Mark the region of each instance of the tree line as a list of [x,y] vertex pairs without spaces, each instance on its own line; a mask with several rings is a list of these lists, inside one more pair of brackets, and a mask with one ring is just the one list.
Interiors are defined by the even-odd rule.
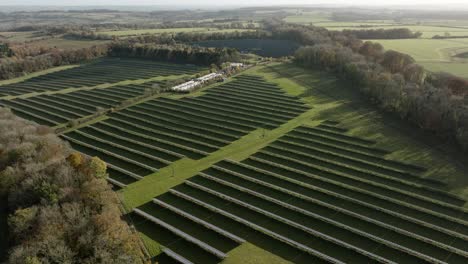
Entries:
[[9,57],[13,56],[13,52],[8,43],[0,43],[0,58]]
[[346,79],[350,85],[364,94],[386,111],[394,113],[404,119],[412,122],[427,131],[432,132],[444,137],[455,139],[464,149],[468,150],[468,93],[468,80],[446,73],[435,73],[426,71],[423,67],[417,64],[411,56],[392,50],[384,50],[383,46],[378,43],[368,41],[364,42],[358,39],[353,35],[347,35],[341,32],[334,32],[321,28],[278,24],[272,33],[295,40],[305,45],[295,53],[295,62],[305,67],[317,68],[332,72],[342,79]]
[[151,59],[170,62],[195,64],[200,65],[220,65],[225,62],[230,61],[237,61],[239,58],[239,53],[236,49],[226,48],[214,48],[194,47],[187,45],[176,44],[172,45],[165,45],[147,44],[124,42],[114,42],[109,49],[109,55],[119,57],[129,57]]
[[343,30],[343,34],[348,35],[353,35],[360,39],[372,40],[370,39],[407,39],[418,38],[422,36],[422,32],[413,32],[407,28],[394,28],[392,29],[363,29],[347,30]]
[[121,218],[118,195],[112,191],[106,180],[106,164],[98,158],[90,158],[72,150],[69,145],[57,137],[50,128],[38,125],[16,117],[10,110],[3,108],[0,111],[0,198],[3,204],[7,203],[8,211],[8,222],[9,248],[8,263],[16,264],[65,263],[145,263],[137,236]]
[[0,80],[10,79],[50,68],[59,66],[79,63],[101,57],[106,56],[108,51],[107,45],[98,45],[87,48],[63,50],[55,48],[44,48],[40,47],[36,48],[29,47],[25,49],[13,49],[13,56],[6,58],[0,58]]

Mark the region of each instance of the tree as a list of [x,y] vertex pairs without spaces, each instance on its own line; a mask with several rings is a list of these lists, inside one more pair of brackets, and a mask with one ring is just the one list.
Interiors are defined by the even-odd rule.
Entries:
[[125,222],[121,220],[119,200],[104,178],[107,176],[105,163],[97,158],[90,158],[72,151],[69,146],[54,134],[52,130],[44,128],[14,116],[9,110],[0,108],[0,145],[2,149],[0,156],[0,188],[8,200],[9,214],[8,228],[12,238],[8,263],[18,264],[35,263],[144,263],[143,257],[138,239]]
[[95,157],[91,158],[89,166],[90,168],[90,173],[99,179],[103,179],[107,178],[107,166],[105,162],[103,161],[98,157]]
[[381,64],[392,73],[396,73],[398,72],[403,73],[407,66],[416,62],[415,61],[411,56],[396,51],[390,50],[389,50],[384,53],[384,56],[382,61]]

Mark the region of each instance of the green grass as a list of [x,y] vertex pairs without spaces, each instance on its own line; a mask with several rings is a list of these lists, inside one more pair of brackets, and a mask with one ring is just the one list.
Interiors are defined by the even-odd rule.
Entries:
[[424,66],[431,71],[442,71],[463,77],[468,77],[468,59],[456,57],[457,54],[463,53],[468,51],[468,39],[446,39],[442,40],[428,39],[403,39],[399,40],[375,40],[383,45],[385,49],[389,50],[390,49],[411,55],[416,61]]
[[115,36],[128,36],[133,35],[154,34],[170,33],[189,32],[201,32],[210,30],[210,28],[199,28],[196,27],[192,28],[175,28],[153,29],[146,29],[128,30],[106,31],[96,32],[100,34],[105,34]]
[[[38,33],[40,32],[36,31],[29,31],[27,32],[0,32],[0,35],[1,36],[5,38],[6,40],[14,42],[19,42],[30,41],[35,39],[45,37],[42,35]],[[2,39],[0,36],[0,39],[1,40]]]
[[317,11],[313,12],[305,12],[297,13],[293,15],[288,16],[283,20],[289,23],[305,24],[323,22],[330,21],[330,19],[331,13],[324,11]]
[[430,71],[437,72],[443,71],[444,72],[448,72],[458,76],[468,78],[468,62],[420,62],[420,64]]
[[468,50],[468,39],[459,39],[455,40],[451,39],[440,40],[430,39],[404,39],[400,40],[375,40],[382,44],[386,49],[390,49],[409,54],[414,57],[417,61],[424,62],[432,61],[435,62],[444,61],[446,62],[451,61],[453,56],[464,51]]
[[[329,75],[322,72],[304,70],[290,64],[272,64],[266,67],[257,67],[247,70],[247,74],[263,76],[266,80],[277,84],[289,94],[301,97],[312,109],[275,129],[269,130],[258,129],[228,145],[199,160],[184,158],[138,181],[119,191],[120,195],[123,199],[125,208],[129,210],[147,203],[155,197],[165,193],[169,190],[223,159],[229,159],[240,162],[292,130],[302,125],[315,126],[326,120],[333,120],[341,123],[337,127],[350,129],[348,135],[365,138],[377,142],[376,147],[393,151],[387,158],[428,168],[423,177],[442,180],[448,182],[451,193],[462,194],[467,192],[468,181],[465,177],[467,170],[462,163],[458,152],[454,151],[451,145],[437,141],[429,141],[430,137],[423,134],[414,134],[415,128],[395,118],[384,115],[377,111],[365,101],[353,90]],[[247,255],[249,263],[288,263],[267,251],[247,243],[229,252],[230,257],[222,263],[238,263],[240,258],[245,259]],[[148,230],[140,230],[141,237],[151,254],[156,257],[160,252],[160,246],[155,237],[148,236]],[[205,89],[189,96],[204,94],[209,90]],[[183,96],[173,96],[174,99]]]
[[[415,128],[406,122],[380,112],[370,105],[358,94],[353,90],[333,79],[328,77],[322,73],[314,71],[308,71],[289,65],[277,65],[272,68],[283,75],[292,77],[284,82],[290,83],[295,81],[311,88],[302,90],[302,97],[312,105],[317,106],[325,104],[334,104],[334,106],[318,112],[318,119],[339,121],[342,127],[350,129],[348,134],[378,142],[375,147],[388,150],[392,152],[387,158],[429,168],[422,176],[433,179],[438,179],[449,183],[449,187],[452,193],[461,194],[468,188],[468,179],[464,176],[468,172],[462,160],[462,155],[455,150],[454,146],[439,140],[434,140],[431,136],[421,133],[415,134]],[[295,87],[294,92],[299,92]],[[316,111],[315,107],[312,111]]]
[[176,33],[185,32],[197,32],[222,33],[240,31],[245,31],[248,29],[222,29],[210,28],[197,27],[193,28],[175,28],[153,29],[147,29],[129,30],[107,31],[98,32],[96,33],[104,34],[121,37],[128,36],[138,35],[151,34]]
[[[227,146],[198,161],[185,158],[121,190],[120,194],[123,198],[125,206],[128,210],[143,205],[153,198],[182,183],[187,179],[208,168],[222,159],[230,159],[236,161],[240,161],[252,155],[275,140],[297,127],[303,125],[315,126],[324,120],[334,120],[340,122],[342,127],[349,128],[351,135],[377,141],[376,147],[395,151],[387,158],[429,168],[423,177],[443,180],[449,182],[451,191],[458,194],[462,193],[468,184],[468,180],[464,176],[467,170],[450,155],[459,155],[455,152],[447,154],[452,147],[439,142],[437,146],[432,143],[426,143],[424,135],[414,135],[414,128],[405,124],[401,121],[382,115],[364,101],[352,90],[329,75],[322,72],[309,71],[287,64],[274,64],[266,68],[258,67],[248,70],[247,74],[258,74],[275,83],[279,84],[288,94],[302,97],[312,109],[274,130],[266,131],[265,136],[263,130],[258,129]],[[248,256],[260,250],[261,254],[255,256],[255,263],[268,263],[274,255],[248,245],[236,248],[225,262],[230,263],[236,263],[237,258]],[[159,247],[158,242],[144,236],[142,237],[152,254],[157,255]]]
[[277,256],[272,254],[269,252],[254,245],[247,242],[242,244],[233,250],[228,253],[230,256],[220,263],[225,264],[237,264],[241,263],[246,264],[269,264],[273,263],[278,264],[287,264],[292,263]]

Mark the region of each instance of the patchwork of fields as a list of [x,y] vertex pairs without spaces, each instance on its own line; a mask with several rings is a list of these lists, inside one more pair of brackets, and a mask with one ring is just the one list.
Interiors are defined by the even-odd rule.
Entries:
[[120,187],[124,187],[182,158],[200,159],[240,138],[258,128],[272,129],[308,110],[306,106],[296,98],[285,94],[279,87],[268,83],[258,77],[244,75],[235,80],[207,90],[206,94],[194,98],[189,97],[177,100],[162,97],[141,103],[110,115],[108,119],[74,131],[63,136],[71,143],[74,148],[88,155],[100,157],[109,164],[111,182]]
[[421,32],[422,36],[418,39],[393,39],[371,40],[380,43],[388,50],[394,50],[411,55],[420,64],[430,71],[439,72],[447,72],[462,77],[468,78],[468,59],[457,57],[457,54],[461,54],[468,51],[468,38],[431,39],[436,35],[443,36],[459,37],[468,36],[468,20],[407,20],[400,22],[396,22],[392,20],[352,21],[332,21],[332,13],[324,11],[317,11],[313,12],[299,12],[285,18],[286,22],[301,24],[308,24],[312,23],[315,26],[324,27],[331,31],[354,30],[386,29],[407,28],[415,32]]
[[241,162],[225,160],[218,163],[142,206],[134,210],[135,220],[141,229],[151,233],[152,237],[163,245],[168,256],[194,263],[218,263],[235,247],[247,241],[295,263],[319,263],[324,262],[347,263],[391,262],[404,263],[434,262],[467,263],[468,213],[461,206],[466,202],[443,191],[444,183],[419,177],[425,168],[384,159],[386,151],[373,147],[376,142],[348,135],[346,130],[337,127],[335,122],[327,121],[316,127],[299,127]]

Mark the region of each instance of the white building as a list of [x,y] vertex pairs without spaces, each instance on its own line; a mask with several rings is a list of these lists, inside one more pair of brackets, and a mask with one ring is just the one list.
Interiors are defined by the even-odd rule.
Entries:
[[233,67],[244,67],[244,64],[242,63],[231,63],[230,66]]
[[191,91],[202,84],[206,82],[214,79],[220,77],[224,76],[223,75],[219,73],[211,73],[207,75],[206,75],[179,85],[172,87],[173,92],[174,91],[181,92],[189,92]]

